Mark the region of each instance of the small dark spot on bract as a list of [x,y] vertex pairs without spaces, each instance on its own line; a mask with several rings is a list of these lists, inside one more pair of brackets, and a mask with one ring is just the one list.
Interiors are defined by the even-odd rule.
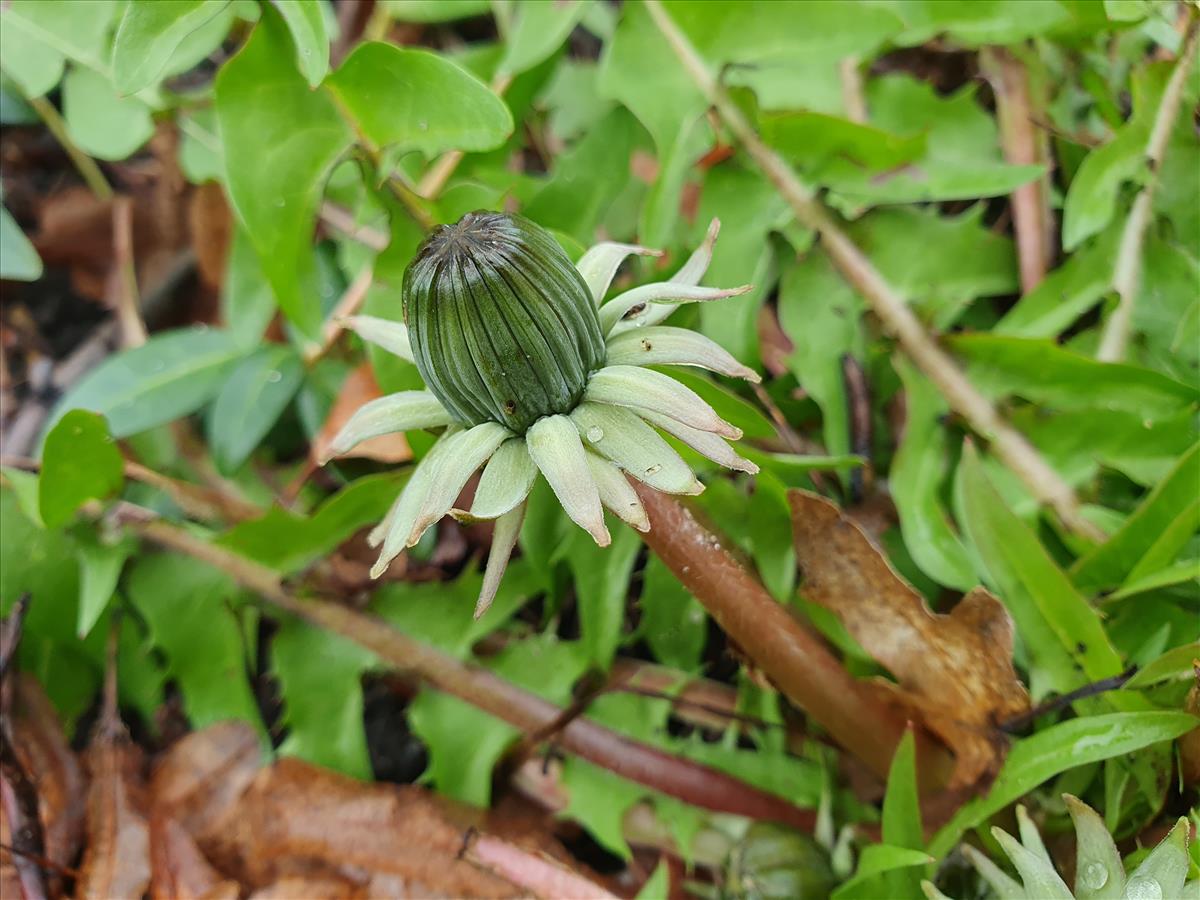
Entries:
[[643,349],[648,352],[652,350],[652,343],[647,340],[643,340],[642,343]]
[[506,400],[504,403],[504,409],[506,413],[511,414],[515,412],[516,408],[516,404],[514,400]]
[[1086,653],[1088,649],[1087,644],[1081,641],[1076,644],[1076,648],[1077,653],[1082,654]]

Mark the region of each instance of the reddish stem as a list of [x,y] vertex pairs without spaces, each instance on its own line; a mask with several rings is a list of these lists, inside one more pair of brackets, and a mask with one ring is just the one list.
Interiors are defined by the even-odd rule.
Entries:
[[[651,529],[642,538],[711,614],[723,631],[767,674],[782,693],[828,731],[842,745],[883,778],[887,776],[892,756],[905,728],[905,722],[850,675],[821,639],[808,630],[768,593],[759,580],[746,570],[721,544],[718,538],[676,499],[633,482],[651,521]],[[926,742],[923,755],[924,786],[936,786],[950,769],[951,759],[943,747]]]

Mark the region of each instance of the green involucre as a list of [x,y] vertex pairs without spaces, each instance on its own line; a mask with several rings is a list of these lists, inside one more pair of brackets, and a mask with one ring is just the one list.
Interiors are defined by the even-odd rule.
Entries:
[[403,291],[404,312],[416,365],[430,390],[460,422],[469,426],[494,421],[520,434],[541,417],[570,412],[580,400],[590,374],[604,364],[605,349],[594,301],[582,277],[548,231],[522,217],[490,212],[469,213],[453,225],[438,227],[422,245],[405,275]]

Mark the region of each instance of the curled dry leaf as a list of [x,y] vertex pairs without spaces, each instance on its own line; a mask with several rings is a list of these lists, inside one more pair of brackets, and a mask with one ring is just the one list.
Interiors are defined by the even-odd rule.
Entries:
[[241,721],[229,721],[216,724],[187,736],[178,742],[160,759],[153,772],[150,784],[151,801],[156,814],[171,817],[193,839],[209,858],[220,864],[232,853],[226,846],[240,798],[262,766],[262,748],[258,736],[250,726]]
[[308,863],[312,871],[323,864],[327,873],[348,877],[364,872],[403,878],[406,894],[418,896],[434,894],[458,897],[516,897],[522,893],[509,882],[460,858],[465,830],[451,823],[438,803],[420,789],[383,784],[365,784],[294,759],[284,759],[262,771],[243,797],[236,822],[235,839],[240,874],[251,886],[266,887],[284,876],[297,874],[297,864]]
[[[334,438],[354,413],[365,403],[382,395],[369,364],[365,362],[350,372],[343,384],[326,421],[311,444],[310,457],[314,464],[325,458]],[[367,458],[388,463],[398,463],[410,460],[413,455],[403,433],[393,433],[372,438],[362,442],[342,456]]]
[[[11,724],[14,751],[25,773],[37,788],[39,818],[42,826],[44,855],[52,863],[61,867],[70,867],[78,851],[83,834],[85,781],[77,758],[69,746],[54,707],[36,680],[26,675],[16,675]],[[11,863],[6,854],[0,854],[0,871],[6,870]],[[54,891],[54,873],[47,873],[50,890]],[[4,833],[4,844],[9,845],[9,836]]]
[[145,801],[141,751],[131,742],[115,711],[115,707],[102,713],[95,736],[84,758],[90,777],[86,810],[86,846],[76,887],[76,897],[101,899],[143,896],[150,882],[150,845],[149,830],[145,815]]
[[239,885],[234,881],[226,879],[205,859],[191,836],[177,821],[162,813],[156,812],[151,819],[150,830],[151,875],[150,892],[152,900],[237,900],[240,892]]
[[1030,700],[1012,665],[1013,622],[1001,602],[981,587],[971,590],[947,616],[931,612],[918,592],[904,581],[860,526],[828,500],[809,491],[789,491],[797,557],[804,579],[800,590],[806,598],[833,611],[862,647],[897,678],[896,698],[955,752],[956,762],[951,784],[961,788],[998,768],[1006,742],[995,724],[1028,710]]

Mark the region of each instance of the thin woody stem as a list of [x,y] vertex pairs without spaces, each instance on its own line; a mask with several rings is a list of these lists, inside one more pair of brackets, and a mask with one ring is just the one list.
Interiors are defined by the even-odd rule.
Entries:
[[[382,619],[330,601],[295,596],[285,588],[278,573],[232,551],[207,542],[188,531],[157,518],[151,511],[123,502],[117,506],[119,520],[146,539],[220,569],[276,609],[298,617],[322,629],[340,635],[373,652],[383,663],[415,674],[429,684],[527,733],[535,733],[561,720],[563,709],[481,668],[468,665],[431,646],[401,632]],[[806,830],[813,828],[814,814],[718,770],[670,754],[625,737],[584,718],[574,718],[555,737],[558,746],[630,780],[702,808],[781,823]]]
[[1038,501],[1053,509],[1068,528],[1097,542],[1104,539],[1103,533],[1080,514],[1079,502],[1071,486],[1049,465],[1033,445],[1001,416],[993,404],[970,382],[958,366],[925,329],[899,292],[891,285],[784,160],[763,141],[658,0],[645,0],[648,11],[686,70],[742,146],[791,207],[799,221],[819,234],[822,246],[839,272],[864,298],[920,370],[935,383],[953,410],[960,414],[975,432],[989,440],[993,453],[1017,475]]
[[1135,199],[1123,229],[1114,270],[1112,287],[1120,300],[1105,325],[1097,353],[1099,361],[1118,362],[1124,358],[1132,330],[1133,313],[1140,283],[1143,241],[1152,216],[1153,199],[1159,172],[1175,122],[1179,114],[1188,73],[1194,61],[1200,36],[1200,18],[1192,12],[1183,48],[1164,92],[1155,116],[1145,155],[1149,176],[1144,186]]

